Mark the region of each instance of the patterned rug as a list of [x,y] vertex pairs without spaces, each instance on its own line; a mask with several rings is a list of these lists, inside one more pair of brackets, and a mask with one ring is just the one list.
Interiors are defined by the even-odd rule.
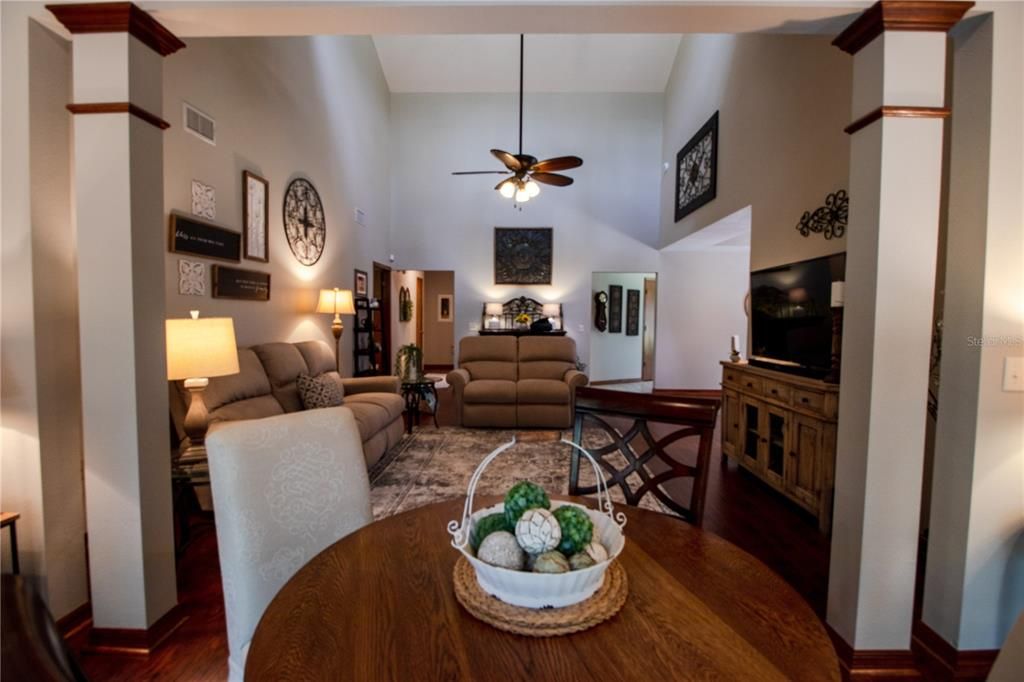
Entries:
[[[371,501],[374,518],[380,519],[421,506],[464,495],[474,470],[488,454],[520,433],[514,430],[489,430],[454,427],[421,427],[387,454],[370,469]],[[515,447],[505,452],[490,464],[478,483],[477,494],[502,495],[518,480],[529,479],[553,494],[567,494],[571,447],[556,441],[559,435],[571,436],[571,430],[561,434],[553,432],[525,432]],[[601,433],[587,431],[584,436],[584,445],[591,448],[606,441]],[[589,466],[581,466],[581,485],[593,485],[594,478]],[[649,494],[639,506],[658,511],[666,510]],[[616,488],[610,492],[614,502],[623,503],[621,491]]]

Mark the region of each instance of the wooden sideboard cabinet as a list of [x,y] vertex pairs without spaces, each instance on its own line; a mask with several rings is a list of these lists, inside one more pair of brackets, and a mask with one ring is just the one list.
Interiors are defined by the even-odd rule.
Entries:
[[721,423],[722,453],[816,516],[821,530],[826,533],[830,532],[833,495],[839,389],[838,385],[739,363],[723,362]]

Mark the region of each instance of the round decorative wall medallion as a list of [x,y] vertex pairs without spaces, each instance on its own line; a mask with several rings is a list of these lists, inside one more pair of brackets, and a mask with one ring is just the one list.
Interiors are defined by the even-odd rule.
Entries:
[[284,196],[283,207],[283,223],[289,247],[297,260],[304,265],[310,266],[316,263],[322,255],[325,243],[326,229],[324,210],[319,196],[312,183],[303,178],[296,178],[288,186]]

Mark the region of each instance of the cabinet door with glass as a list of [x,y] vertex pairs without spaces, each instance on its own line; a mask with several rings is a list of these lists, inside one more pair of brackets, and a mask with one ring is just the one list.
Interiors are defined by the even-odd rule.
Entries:
[[761,401],[740,397],[740,448],[737,454],[741,464],[752,471],[759,472],[763,471],[763,445],[766,441],[762,436],[762,423],[765,412],[765,406]]
[[785,474],[787,466],[786,458],[789,451],[790,425],[791,412],[770,406],[766,406],[764,410],[765,425],[761,432],[766,440],[764,447],[765,452],[764,463],[765,480],[780,490],[785,488]]
[[823,454],[823,434],[821,421],[793,414],[791,445],[788,449],[788,459],[786,470],[786,489],[789,494],[812,510],[817,510],[821,504],[821,470]]
[[[723,454],[738,458],[741,439],[740,422],[740,399],[736,391],[724,388],[721,413],[722,447]],[[726,462],[723,457],[723,464]]]

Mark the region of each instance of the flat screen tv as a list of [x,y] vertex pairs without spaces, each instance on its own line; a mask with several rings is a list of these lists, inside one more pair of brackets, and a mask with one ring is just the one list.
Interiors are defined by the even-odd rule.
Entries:
[[845,253],[804,261],[751,273],[751,313],[752,343],[749,355],[751,364],[814,377],[824,377],[830,369],[832,337],[831,283],[845,280]]

